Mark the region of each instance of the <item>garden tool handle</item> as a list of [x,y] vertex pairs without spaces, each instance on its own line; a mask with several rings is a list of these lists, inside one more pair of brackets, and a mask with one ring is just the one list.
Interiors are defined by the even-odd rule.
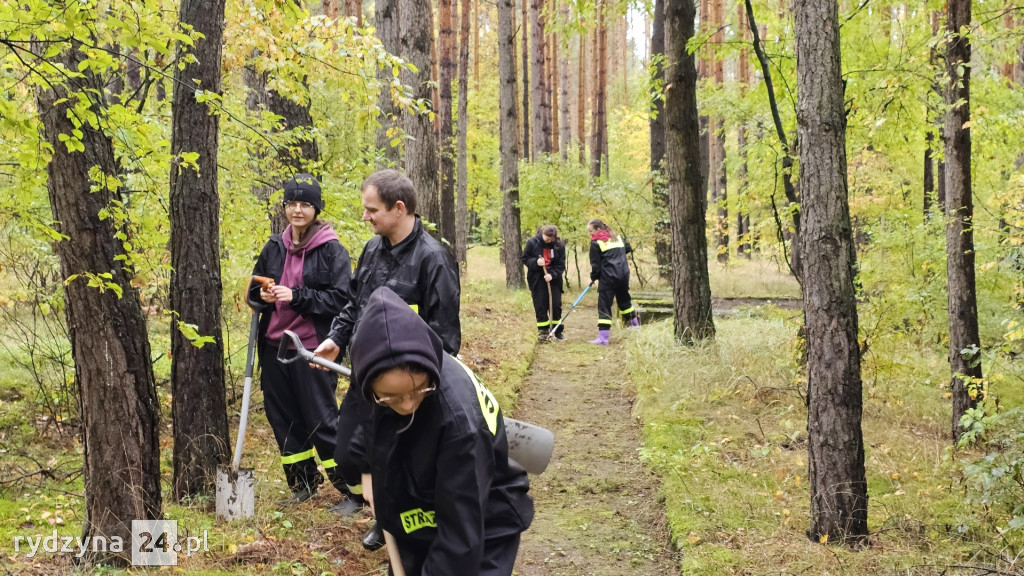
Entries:
[[[300,359],[304,361],[318,365],[351,378],[351,370],[347,367],[328,360],[317,355],[305,348],[297,334],[290,330],[285,330],[284,333],[287,338],[282,339],[278,347],[277,360],[284,364],[288,364]],[[294,346],[295,351],[295,355],[289,357],[290,346]]]

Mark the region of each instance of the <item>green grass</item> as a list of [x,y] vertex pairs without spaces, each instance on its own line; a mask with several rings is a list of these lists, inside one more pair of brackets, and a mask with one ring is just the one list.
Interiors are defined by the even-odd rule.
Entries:
[[864,360],[865,406],[863,423],[870,504],[871,547],[860,552],[812,543],[804,535],[809,526],[805,393],[806,385],[794,363],[796,324],[778,317],[735,317],[716,320],[717,340],[690,349],[673,345],[670,323],[651,324],[633,338],[628,349],[631,383],[638,396],[637,410],[645,424],[644,458],[661,473],[670,526],[683,553],[682,572],[688,575],[767,573],[798,574],[939,574],[952,564],[999,564],[992,553],[1005,545],[982,510],[968,507],[949,453],[949,406],[943,392],[942,364],[937,354],[919,349],[916,362],[899,342],[877,349]]

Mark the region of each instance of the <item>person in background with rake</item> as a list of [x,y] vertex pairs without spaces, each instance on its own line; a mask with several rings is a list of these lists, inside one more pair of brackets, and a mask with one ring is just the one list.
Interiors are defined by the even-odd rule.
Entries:
[[629,291],[630,270],[626,256],[632,249],[628,241],[623,237],[615,234],[605,223],[598,219],[594,219],[588,222],[587,229],[591,236],[591,241],[589,254],[591,265],[591,282],[598,281],[598,337],[589,343],[608,346],[612,321],[611,308],[613,300],[616,300],[623,320],[628,322],[630,327],[640,327],[639,316],[632,303]]
[[558,324],[553,334],[549,332],[555,326],[562,314],[562,286],[566,263],[564,243],[558,234],[558,228],[553,225],[542,226],[538,234],[527,241],[520,259],[527,268],[527,283],[530,290],[536,315],[539,340],[546,341],[551,337],[561,341],[566,339],[563,333],[564,325]]

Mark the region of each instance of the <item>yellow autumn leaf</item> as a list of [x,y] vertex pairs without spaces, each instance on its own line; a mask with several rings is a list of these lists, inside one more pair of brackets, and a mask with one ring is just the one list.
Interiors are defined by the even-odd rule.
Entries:
[[829,538],[829,534],[823,534],[819,539],[819,543],[823,544],[827,544]]

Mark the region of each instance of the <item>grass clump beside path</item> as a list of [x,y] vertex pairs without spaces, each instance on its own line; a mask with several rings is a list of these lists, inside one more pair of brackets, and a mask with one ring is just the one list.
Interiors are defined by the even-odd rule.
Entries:
[[[1004,535],[993,529],[982,509],[968,506],[958,464],[949,457],[948,400],[943,392],[949,369],[937,351],[917,350],[914,362],[894,349],[868,354],[864,360],[864,437],[869,496],[870,547],[860,551],[810,542],[805,534],[809,526],[809,487],[807,480],[806,382],[794,361],[799,313],[774,311],[770,308],[716,319],[716,341],[689,348],[673,344],[671,321],[647,325],[628,345],[630,383],[637,395],[637,411],[644,423],[645,446],[642,456],[662,474],[668,519],[675,539],[682,552],[682,574],[849,574],[976,574],[978,566],[1006,566]],[[891,380],[888,372],[916,377]]]

